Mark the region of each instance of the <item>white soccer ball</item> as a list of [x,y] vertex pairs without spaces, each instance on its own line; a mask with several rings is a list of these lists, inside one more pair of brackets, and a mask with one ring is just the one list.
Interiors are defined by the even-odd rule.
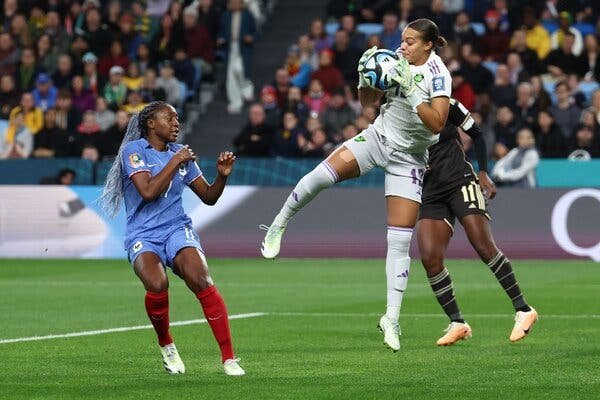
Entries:
[[385,49],[379,49],[364,62],[364,68],[362,72],[366,81],[371,87],[382,90],[387,90],[397,86],[397,82],[391,79],[390,77],[398,63],[398,55],[393,51]]

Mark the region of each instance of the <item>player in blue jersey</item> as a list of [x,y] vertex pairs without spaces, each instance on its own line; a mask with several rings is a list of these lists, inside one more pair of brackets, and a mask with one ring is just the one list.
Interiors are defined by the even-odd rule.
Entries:
[[146,289],[145,307],[157,335],[165,369],[171,374],[184,373],[185,369],[169,331],[168,281],[165,266],[171,267],[174,273],[183,279],[199,300],[206,318],[220,347],[225,373],[229,375],[244,375],[244,371],[234,356],[226,307],[209,274],[206,260],[198,236],[192,229],[192,221],[185,213],[182,206],[182,192],[187,185],[205,204],[214,205],[222,193],[235,161],[235,156],[230,152],[220,153],[217,162],[217,179],[209,185],[195,161],[195,155],[189,147],[175,143],[179,130],[178,114],[172,106],[164,102],[152,102],[131,119],[118,155],[109,173],[102,197],[104,208],[114,216],[124,199],[127,217],[125,247],[134,270]]

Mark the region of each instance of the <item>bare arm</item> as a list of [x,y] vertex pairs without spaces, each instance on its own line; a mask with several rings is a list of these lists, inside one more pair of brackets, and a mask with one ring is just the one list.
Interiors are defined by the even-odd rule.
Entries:
[[202,202],[208,205],[215,205],[222,194],[225,187],[228,176],[231,174],[236,157],[230,152],[224,152],[219,155],[217,162],[217,169],[218,173],[215,181],[211,184],[208,183],[203,176],[193,181],[190,187],[195,194],[200,198]]
[[362,107],[364,107],[375,104],[380,100],[384,93],[383,91],[369,87],[360,87],[358,93],[360,103]]
[[189,148],[185,147],[175,154],[167,164],[157,175],[153,176],[147,171],[133,174],[131,177],[133,183],[143,199],[148,202],[152,201],[159,197],[168,187],[179,167],[183,163],[195,159],[192,151]]
[[431,104],[423,102],[416,107],[416,109],[420,118],[426,127],[434,134],[439,133],[445,126],[449,110],[449,97],[436,97],[431,100]]

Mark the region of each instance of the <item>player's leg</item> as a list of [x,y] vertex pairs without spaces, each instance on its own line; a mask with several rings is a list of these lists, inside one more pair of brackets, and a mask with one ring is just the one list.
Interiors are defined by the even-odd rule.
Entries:
[[519,286],[510,261],[496,246],[493,238],[489,221],[484,215],[478,214],[471,214],[460,217],[460,221],[464,228],[468,238],[471,244],[481,258],[489,267],[511,301],[516,313],[515,320],[515,324],[510,336],[510,341],[517,341],[525,337],[529,332],[538,317],[536,310],[529,306]]
[[394,196],[386,196],[387,214],[387,245],[386,268],[387,296],[386,313],[380,318],[379,327],[384,334],[384,343],[394,351],[399,350],[400,346],[399,338],[400,332],[398,321],[404,293],[407,287],[410,265],[409,248],[413,230],[418,214],[420,203],[404,197]]
[[[156,332],[161,353],[163,360],[163,366],[170,374],[185,373],[185,367],[179,355],[169,331],[169,315],[168,282],[163,263],[158,255],[153,252],[148,251],[140,254],[134,259],[134,270],[136,274],[142,282],[146,290],[145,301],[145,306],[147,314]],[[146,242],[145,246],[150,246]]]
[[[200,303],[207,321],[219,346],[225,371],[229,375],[244,375],[244,371],[239,365],[234,355],[227,309],[222,297],[210,277],[206,260],[199,246],[195,247],[180,247],[185,245],[177,245],[173,243],[179,241],[175,238],[170,238],[167,244],[168,254],[172,252],[176,254],[172,262],[174,272],[182,278],[188,287],[196,296]],[[191,233],[185,233],[191,237]],[[178,248],[178,250],[170,250]]]
[[421,211],[421,216],[425,218],[420,219],[418,227],[417,239],[422,263],[426,271],[429,282],[439,304],[450,319],[450,323],[442,337],[437,341],[438,345],[444,346],[451,345],[462,339],[469,339],[472,335],[472,330],[463,318],[457,303],[450,274],[444,265],[444,254],[453,232],[453,228],[449,218],[453,219],[447,211],[447,218],[433,219],[427,218],[428,212],[434,212],[434,208],[424,205]]

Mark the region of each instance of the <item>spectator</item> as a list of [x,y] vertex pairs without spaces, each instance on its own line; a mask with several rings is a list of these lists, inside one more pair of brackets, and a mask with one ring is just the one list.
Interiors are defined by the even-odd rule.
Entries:
[[34,137],[34,148],[32,156],[38,158],[51,158],[55,156],[57,148],[60,132],[56,125],[56,113],[55,109],[51,108],[44,113],[44,126]]
[[72,57],[68,54],[60,54],[57,59],[57,67],[55,71],[51,76],[52,80],[54,84],[57,89],[67,88],[71,85],[72,79],[74,75]]
[[551,49],[558,49],[562,47],[564,40],[568,34],[572,35],[574,40],[572,47],[572,54],[576,56],[582,55],[583,47],[583,39],[580,31],[577,29],[571,26],[572,22],[571,14],[567,11],[563,11],[559,13],[559,29],[554,32],[551,36]]
[[261,104],[265,115],[265,119],[264,123],[274,129],[278,127],[280,123],[281,119],[281,109],[278,107],[276,94],[276,90],[273,86],[269,85],[265,85],[261,91]]
[[502,62],[504,59],[509,48],[510,39],[508,34],[500,29],[500,15],[496,10],[492,9],[487,12],[485,16],[485,22],[486,30],[484,35],[480,38],[479,42],[481,49],[481,53],[484,60],[489,61]]
[[514,85],[519,84],[517,83],[528,81],[530,77],[529,73],[525,70],[521,61],[521,57],[517,52],[511,50],[508,54],[506,58],[506,64],[508,68],[509,78],[510,82]]
[[313,42],[310,39],[308,35],[301,35],[298,39],[297,43],[300,50],[300,59],[301,63],[306,63],[311,66],[311,70],[316,70],[319,66],[319,59],[318,52],[315,50]]
[[244,8],[243,0],[229,0],[228,9],[222,16],[221,21],[221,29],[217,41],[217,45],[222,47],[226,52],[226,68],[227,72],[226,83],[227,96],[229,101],[228,112],[234,114],[240,113],[243,104],[243,100],[251,100],[253,97],[253,84],[250,79],[251,73],[250,69],[256,32],[256,26],[254,18],[250,12]]
[[320,81],[316,79],[312,79],[307,93],[304,97],[304,102],[307,106],[311,114],[315,113],[318,115],[325,110],[329,103],[330,99],[330,95],[325,92],[322,85]]
[[457,71],[461,68],[461,64],[456,55],[456,46],[452,44],[444,47],[439,50],[439,55],[442,60],[448,69],[450,73]]
[[353,84],[358,81],[358,73],[356,67],[363,51],[350,46],[348,33],[344,30],[338,30],[335,34],[335,41],[333,46],[334,56],[334,65],[341,71],[345,81]]
[[86,144],[82,147],[81,154],[81,159],[84,160],[88,160],[94,163],[100,160],[100,153],[98,149],[95,145],[91,144]]
[[322,20],[318,18],[312,20],[310,27],[309,37],[313,44],[315,51],[319,53],[325,49],[331,49],[333,42],[332,37],[328,36],[325,30],[324,25]]
[[100,76],[97,70],[97,65],[98,59],[93,53],[89,52],[82,57],[83,69],[84,87],[92,92],[96,96],[100,95],[105,87],[106,81],[102,76]]
[[274,127],[267,123],[264,108],[259,104],[254,104],[249,108],[248,115],[248,121],[241,131],[236,137],[233,142],[236,149],[236,154],[241,156],[256,157],[268,157],[274,132]]
[[[43,113],[40,108],[36,107],[34,98],[32,94],[28,92],[22,94],[20,104],[11,110],[9,118],[9,126],[11,123],[14,127],[21,126],[14,122],[17,115],[20,115],[22,119],[22,123],[27,129],[33,135],[40,131],[43,126]],[[11,144],[16,132],[9,127],[6,138]]]
[[93,93],[89,90],[84,88],[84,84],[83,77],[79,75],[75,75],[72,80],[72,89],[73,107],[78,113],[82,114],[86,111],[90,110],[94,110],[95,106],[95,99]]
[[356,117],[356,115],[350,106],[346,103],[343,89],[339,88],[332,95],[328,106],[323,114],[321,119],[324,125],[326,130],[330,133],[331,137],[336,138],[339,140],[343,126],[354,121]]
[[560,127],[563,134],[567,138],[571,137],[572,133],[580,118],[581,109],[574,104],[571,97],[567,83],[564,81],[559,81],[555,86],[555,92],[557,99],[557,104],[550,106],[549,110],[556,122]]
[[184,31],[184,39],[185,51],[195,65],[200,68],[203,74],[208,75],[212,74],[214,61],[215,45],[208,28],[205,24],[198,23],[198,9],[190,5],[184,9],[183,17]]
[[516,87],[511,83],[509,70],[507,64],[499,64],[496,70],[496,75],[494,84],[489,91],[493,103],[497,106],[511,106],[515,103],[516,97]]
[[320,59],[320,67],[312,75],[311,79],[319,80],[326,92],[331,93],[338,89],[343,88],[344,84],[344,79],[340,70],[334,66],[332,62],[333,54],[332,50],[323,50],[320,54],[319,61]]
[[56,69],[58,56],[58,49],[54,45],[49,35],[43,33],[38,39],[36,43],[37,57],[38,62],[41,68],[45,70],[49,74],[53,74]]
[[545,110],[549,108],[552,103],[550,96],[543,86],[542,80],[540,76],[532,76],[530,80],[532,87],[535,105],[537,110]]
[[515,147],[517,133],[522,127],[521,121],[516,117],[509,107],[501,107],[497,109],[496,119],[496,123],[494,126],[494,130],[497,143],[501,143],[509,150]]
[[160,63],[172,59],[176,47],[183,44],[183,28],[179,25],[174,25],[171,15],[166,14],[161,17],[160,28],[152,38],[149,44],[150,52],[153,63]]
[[585,74],[586,66],[581,63],[579,58],[574,55],[572,50],[574,41],[574,36],[569,32],[565,34],[560,49],[555,49],[550,52],[545,60],[548,72],[554,79],[558,79],[563,78],[567,75],[574,73],[580,76]]
[[579,159],[588,160],[592,158],[600,157],[600,147],[597,132],[594,132],[590,127],[582,126],[575,131],[570,141],[568,159]]
[[600,89],[596,89],[592,95],[592,99],[591,106],[587,109],[595,116],[597,124],[600,124]]
[[180,47],[175,50],[173,62],[172,60],[171,64],[173,68],[175,77],[181,82],[186,84],[187,89],[191,90],[195,88],[196,78],[196,70],[193,63],[188,57],[183,47]]
[[453,97],[460,101],[468,110],[472,111],[475,109],[476,101],[476,95],[470,83],[465,79],[464,72],[461,70],[457,70],[452,73],[452,93]]
[[304,138],[305,134],[299,123],[299,120],[293,112],[285,112],[283,118],[283,126],[276,133],[271,144],[270,152],[272,156],[279,157],[298,157],[300,154],[300,141]]
[[397,2],[398,7],[397,12],[399,19],[399,23],[398,27],[400,31],[403,31],[408,24],[409,23],[417,18],[414,12],[413,7],[413,0],[401,0]]
[[138,90],[142,87],[143,78],[140,74],[140,68],[136,62],[131,62],[126,70],[126,74],[123,78],[123,82],[128,90]]
[[110,33],[102,23],[101,15],[99,9],[92,6],[85,11],[85,19],[86,27],[83,31],[83,36],[89,46],[89,51],[97,55],[103,55],[110,46],[111,37]]
[[23,111],[19,110],[12,115],[9,124],[7,135],[7,145],[2,154],[0,154],[0,159],[14,158],[19,159],[27,159],[33,150],[33,135],[24,122],[24,115]]
[[106,101],[103,97],[98,97],[95,101],[95,117],[102,131],[105,131],[111,127],[115,122],[115,114],[112,110],[108,109]]
[[438,27],[442,36],[448,37],[452,37],[453,27],[453,20],[452,15],[445,10],[444,0],[432,0],[430,7],[430,14],[428,17],[437,24]]
[[198,10],[198,23],[201,25],[206,27],[210,35],[210,37],[214,39],[218,37],[220,17],[224,11],[224,2],[218,1],[216,2],[212,0],[199,0],[197,8]]
[[305,123],[307,121],[309,114],[309,110],[307,106],[303,101],[302,93],[299,87],[291,86],[288,92],[288,96],[284,111],[289,111],[294,112],[299,119],[301,123]]
[[160,101],[165,101],[166,97],[166,93],[164,89],[158,86],[156,73],[154,69],[148,68],[145,72],[140,90],[142,97],[145,102]]
[[290,88],[289,75],[286,68],[280,68],[276,70],[275,76],[274,87],[276,88],[277,100],[278,105],[281,109],[285,108],[286,103],[288,95],[288,92]]
[[579,76],[576,74],[571,74],[567,77],[566,81],[573,100],[574,104],[581,109],[585,107],[588,102],[586,95],[580,90],[579,82],[580,84]]
[[348,123],[343,127],[342,132],[342,142],[349,140],[355,137],[359,132],[358,128],[352,123]]
[[14,80],[11,75],[3,75],[0,79],[0,119],[5,120],[9,119],[10,112],[14,107],[18,106],[21,98],[21,93],[16,89]]
[[477,95],[481,94],[493,84],[494,78],[491,72],[481,64],[482,62],[481,55],[474,51],[471,45],[466,44],[462,46],[463,56],[466,62],[462,65],[463,75],[469,77],[469,82]]
[[91,144],[95,145],[95,137],[101,132],[101,128],[98,122],[96,121],[94,112],[90,110],[83,112],[82,122],[78,125],[77,130],[80,136],[80,142],[83,143],[82,147],[86,144]]
[[587,81],[591,81],[593,80],[600,81],[600,52],[598,40],[597,36],[593,34],[587,34],[584,41],[585,45],[585,49],[580,58],[580,63],[585,66],[586,74],[585,72],[584,79]]
[[124,103],[126,98],[127,88],[123,82],[123,77],[124,71],[121,66],[115,66],[110,68],[109,75],[109,79],[104,88],[103,96],[112,110],[117,110]]
[[37,65],[34,49],[30,48],[24,48],[21,50],[20,63],[15,72],[15,82],[18,89],[22,91],[30,91],[34,88],[36,76],[45,71]]
[[329,155],[334,150],[335,146],[332,142],[329,141],[327,133],[323,128],[319,127],[310,132],[309,138],[311,139],[307,140],[302,136],[300,136],[300,143],[302,157],[323,159]]
[[0,33],[0,75],[13,75],[16,69],[17,64],[19,61],[19,50],[14,44],[12,38],[9,33]]
[[539,162],[539,155],[535,147],[535,137],[529,128],[524,128],[518,131],[517,141],[518,146],[507,153],[507,155],[498,161],[492,169],[492,177],[495,182],[506,186],[532,188],[536,186],[535,170]]
[[89,50],[89,46],[87,42],[83,36],[76,35],[72,38],[70,49],[70,53],[74,60],[80,60],[87,52],[91,53]]
[[109,76],[109,73],[112,67],[116,66],[120,66],[124,71],[129,67],[130,61],[126,54],[123,53],[123,49],[121,41],[117,39],[110,42],[110,46],[109,53],[101,57],[98,65],[98,69],[99,73],[103,76]]
[[514,105],[513,111],[517,117],[519,119],[528,127],[532,128],[537,120],[538,107],[536,107],[533,86],[527,82],[522,82],[517,88],[516,102],[513,103]]
[[136,56],[139,45],[141,44],[143,40],[141,35],[134,30],[134,18],[132,14],[128,12],[124,12],[118,19],[118,29],[116,35],[117,39],[122,43],[124,53],[130,60],[134,60]]
[[47,177],[43,177],[39,182],[39,184],[48,185],[63,185],[68,186],[73,184],[76,177],[76,172],[69,168],[63,168],[58,172],[57,176]]
[[350,47],[362,51],[366,46],[366,38],[364,34],[356,30],[356,21],[354,16],[350,14],[346,14],[340,18],[340,29],[344,31],[348,34],[349,42]]
[[23,14],[17,14],[10,20],[10,32],[15,42],[18,47],[28,47],[33,45],[33,39],[25,17]]
[[176,108],[182,105],[183,101],[184,100],[182,96],[180,83],[174,75],[174,70],[172,66],[168,61],[160,68],[160,77],[156,81],[157,86],[165,91],[166,95],[166,101],[176,107]]
[[[73,107],[73,103],[71,93],[68,89],[59,89],[56,105],[56,123],[58,128],[66,132],[70,135],[74,134],[77,126],[81,118]],[[74,141],[68,138],[67,142],[71,143]],[[70,149],[66,149],[68,152]]]
[[402,40],[401,36],[401,32],[398,28],[398,17],[395,13],[391,12],[387,12],[383,17],[383,31],[381,34],[381,40],[383,47],[394,51],[399,48]]
[[111,32],[114,33],[118,32],[119,28],[119,17],[122,15],[123,11],[120,0],[111,0],[108,2],[108,6],[105,12],[105,20],[106,24]]
[[139,91],[130,91],[127,95],[127,100],[125,104],[121,108],[130,114],[134,114],[142,111],[142,110],[148,103],[144,103],[142,95]]
[[456,15],[455,22],[453,28],[453,36],[454,40],[460,45],[467,43],[474,44],[476,41],[476,35],[471,25],[470,20],[468,15],[465,11],[461,11]]
[[98,136],[97,144],[101,154],[104,157],[114,156],[118,154],[118,151],[124,136],[126,132],[129,121],[129,114],[122,110],[118,110],[115,115],[115,121],[108,129],[104,131]]
[[508,32],[510,29],[509,11],[506,0],[494,0],[494,6],[493,10],[497,12],[499,16],[499,27],[500,31],[504,32]]
[[150,55],[150,49],[146,43],[142,42],[138,47],[136,55],[136,60],[140,68],[141,74],[145,74],[146,70],[150,68],[155,68],[155,63],[151,60]]
[[155,35],[157,28],[156,24],[154,22],[155,20],[149,16],[146,10],[145,1],[141,0],[136,0],[132,2],[131,9],[132,13],[134,17],[134,30],[142,37],[143,41],[147,42]]
[[520,57],[524,68],[530,75],[534,75],[543,70],[541,69],[538,55],[535,51],[528,47],[527,40],[527,34],[526,30],[522,29],[518,29],[513,32],[511,43],[511,47],[513,51],[517,53]]
[[51,41],[56,49],[58,53],[65,53],[68,49],[69,39],[69,35],[64,28],[61,23],[61,18],[60,14],[56,11],[51,9],[46,14],[45,27],[43,32],[50,37]]
[[309,61],[303,61],[300,56],[300,49],[298,45],[293,45],[288,49],[285,67],[287,68],[290,79],[290,84],[304,89],[308,86],[311,78],[312,68],[308,62]]
[[526,42],[528,47],[536,52],[539,59],[545,59],[551,49],[551,42],[549,33],[539,22],[535,11],[532,7],[525,8],[523,21],[526,31]]
[[57,95],[57,88],[53,86],[51,79],[47,73],[41,73],[37,76],[35,84],[36,86],[32,92],[35,102],[36,107],[40,108],[42,111],[46,111],[49,108],[54,107],[56,101]]
[[565,158],[567,155],[565,138],[559,126],[555,122],[551,114],[547,110],[543,110],[538,113],[536,133],[536,141],[541,158]]

